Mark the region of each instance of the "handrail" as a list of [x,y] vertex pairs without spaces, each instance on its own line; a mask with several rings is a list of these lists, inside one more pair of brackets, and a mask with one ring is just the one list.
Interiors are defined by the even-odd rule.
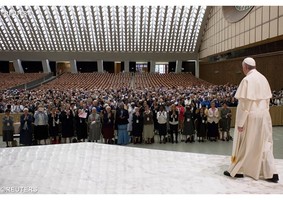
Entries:
[[40,78],[27,83],[16,86],[9,88],[9,90],[20,89],[28,89],[32,88],[41,83],[49,79],[53,76],[53,73],[49,73],[45,76]]

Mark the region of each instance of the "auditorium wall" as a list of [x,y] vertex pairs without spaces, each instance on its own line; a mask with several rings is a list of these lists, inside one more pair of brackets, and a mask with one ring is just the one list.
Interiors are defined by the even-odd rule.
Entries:
[[200,52],[199,57],[200,59],[223,52],[232,50],[246,46],[253,45],[260,42],[276,38],[283,35],[283,6],[255,6],[247,16],[243,19],[238,22],[234,23],[230,23],[226,21],[223,15],[221,6],[212,7],[202,40],[200,48]]
[[[223,61],[211,63],[204,63],[200,62],[199,73],[200,78],[214,84],[227,84],[225,83],[239,84],[244,75],[242,72],[242,62],[243,58],[234,59]],[[283,87],[283,81],[282,77],[283,71],[283,53],[278,55],[270,55],[254,56],[257,64],[257,68],[261,73],[265,75],[269,82],[272,90],[281,90]]]

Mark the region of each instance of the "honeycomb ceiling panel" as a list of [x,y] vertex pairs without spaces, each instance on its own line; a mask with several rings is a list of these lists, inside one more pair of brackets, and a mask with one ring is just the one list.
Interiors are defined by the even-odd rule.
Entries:
[[200,29],[205,14],[206,6],[0,6],[0,51],[28,51],[44,52],[48,51],[57,52],[158,52],[172,53],[195,52]]

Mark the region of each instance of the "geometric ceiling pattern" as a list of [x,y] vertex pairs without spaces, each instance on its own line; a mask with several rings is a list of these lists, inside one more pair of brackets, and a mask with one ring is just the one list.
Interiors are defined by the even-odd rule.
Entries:
[[36,51],[42,52],[47,51],[62,52],[174,52],[178,53],[183,52],[194,52],[199,35],[199,31],[205,14],[206,6],[0,6],[0,51]]

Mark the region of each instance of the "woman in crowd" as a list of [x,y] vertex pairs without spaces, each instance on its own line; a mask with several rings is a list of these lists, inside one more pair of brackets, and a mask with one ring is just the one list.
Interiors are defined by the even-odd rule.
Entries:
[[33,116],[27,112],[29,111],[28,108],[24,108],[23,112],[24,112],[20,117],[20,144],[25,145],[32,145],[33,135],[32,124],[33,120]]
[[55,111],[57,110],[56,107],[54,107],[51,109],[51,113],[48,116],[49,132],[51,143],[56,144],[60,143],[59,142],[59,129],[60,117],[58,113]]
[[87,139],[91,142],[96,142],[101,139],[101,121],[100,116],[97,112],[96,107],[92,107],[92,112],[89,116],[88,118],[89,132],[89,139]]
[[207,122],[208,127],[208,131],[207,135],[209,140],[211,141],[215,141],[216,142],[219,137],[218,125],[219,119],[219,112],[218,108],[215,107],[215,103],[213,102],[211,102],[211,106],[208,110],[208,115],[207,113],[208,119],[207,117],[208,124]]
[[172,144],[174,143],[174,139],[173,132],[175,135],[175,143],[178,143],[178,123],[179,113],[177,109],[175,104],[172,104],[171,106],[171,110],[169,112],[169,119],[170,135]]
[[76,122],[76,127],[77,137],[78,141],[82,142],[81,141],[85,142],[85,141],[88,137],[88,128],[87,123],[88,115],[85,109],[78,109],[78,112],[76,114],[76,118],[75,116]]
[[204,142],[205,137],[206,139],[207,129],[207,117],[205,113],[205,109],[207,108],[203,107],[199,109],[198,110],[198,111],[196,115],[196,127],[195,125],[197,132],[198,142]]
[[142,137],[143,127],[144,119],[143,121],[143,116],[140,112],[140,108],[139,107],[135,107],[135,112],[133,113],[132,124],[133,128],[132,129],[132,134],[134,139],[133,142],[135,144],[140,143],[138,144],[142,143]]
[[135,104],[136,103],[132,102],[128,104],[127,107],[127,108],[129,115],[128,121],[127,128],[128,133],[131,138],[131,142],[133,142],[134,138],[133,140],[132,130],[134,128],[132,127],[133,125],[133,121],[132,123],[133,118],[133,114],[135,111]]
[[35,121],[34,122],[34,133],[35,139],[37,142],[37,144],[41,144],[41,140],[44,140],[44,144],[47,144],[47,138],[49,137],[48,130],[48,116],[46,111],[43,106],[44,105],[39,105],[37,111],[35,111],[34,117]]
[[120,145],[127,145],[129,142],[129,136],[127,130],[127,126],[129,122],[128,123],[129,116],[128,109],[127,111],[126,107],[122,101],[119,105],[119,107],[116,112],[115,128],[117,129],[118,135],[118,139],[117,144]]
[[190,143],[195,142],[194,137],[195,132],[194,125],[194,115],[193,115],[191,106],[187,104],[185,109],[184,118],[184,128],[183,135],[187,136],[186,137],[185,143],[190,142]]
[[[230,137],[230,127],[232,114],[231,113],[231,109],[227,107],[227,103],[225,102],[223,102],[222,109],[220,110],[220,114],[221,118],[219,124],[220,122],[220,130],[222,134],[221,133],[221,137],[222,141],[229,141]],[[226,134],[226,139],[225,136],[225,132]]]
[[60,115],[60,119],[62,127],[62,142],[65,143],[67,142],[67,138],[69,139],[69,143],[71,143],[72,139],[74,136],[74,118],[75,116],[73,112],[70,108],[70,105],[68,104],[66,104],[65,109],[62,110]]
[[105,110],[102,111],[102,132],[105,144],[111,144],[113,143],[112,140],[114,137],[114,123],[115,125],[114,119],[114,115],[112,111],[110,106],[108,105]]
[[144,121],[143,136],[146,144],[150,144],[152,143],[152,139],[154,136],[154,125],[153,116],[153,112],[150,110],[148,105],[145,105],[145,110],[143,114]]
[[157,116],[159,132],[160,140],[160,145],[163,141],[164,145],[166,143],[167,127],[167,113],[164,109],[164,106],[162,105],[160,105],[159,112],[158,110]]
[[179,126],[179,131],[182,135],[184,124],[184,117],[185,109],[183,105],[182,106],[182,102],[181,99],[178,103],[177,109],[179,113],[179,119],[178,117],[179,124],[178,122]]
[[154,133],[157,133],[159,129],[158,126],[157,114],[159,110],[159,107],[157,101],[154,99],[153,103],[151,107],[151,110],[153,114],[154,129]]
[[13,146],[12,145],[13,140],[14,126],[14,120],[12,116],[10,116],[10,110],[6,109],[5,112],[5,114],[2,119],[2,123],[3,127],[2,126],[3,136],[3,141],[6,142],[6,146],[9,147]]

